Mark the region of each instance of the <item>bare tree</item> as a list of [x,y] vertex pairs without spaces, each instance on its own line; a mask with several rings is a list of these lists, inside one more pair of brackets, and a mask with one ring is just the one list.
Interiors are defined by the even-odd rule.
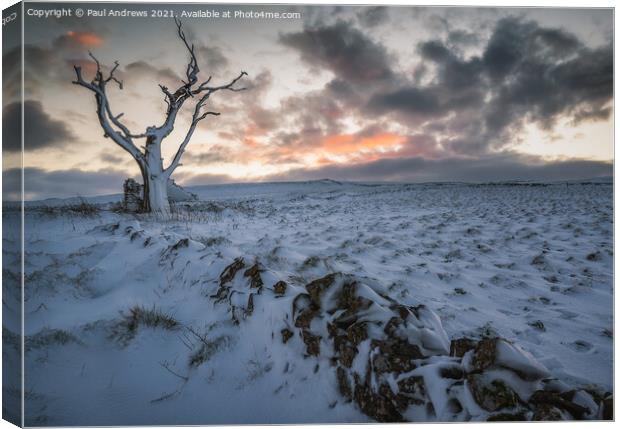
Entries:
[[[115,115],[112,111],[106,89],[108,83],[113,82],[123,89],[123,83],[114,75],[120,64],[116,61],[106,77],[100,63],[93,53],[88,52],[97,67],[94,79],[88,82],[83,79],[81,67],[75,66],[76,79],[72,83],[88,89],[94,93],[97,106],[97,115],[105,137],[111,139],[130,154],[137,161],[143,179],[144,191],[143,211],[169,213],[170,209],[168,198],[168,180],[177,167],[181,165],[180,161],[196,129],[198,123],[210,115],[218,116],[220,113],[203,109],[205,104],[213,93],[221,90],[241,91],[246,88],[235,88],[235,84],[248,73],[243,71],[226,85],[210,86],[211,76],[200,84],[198,77],[200,71],[195,53],[194,45],[189,43],[182,28],[182,23],[175,18],[178,35],[191,55],[185,72],[186,78],[176,91],[172,92],[165,86],[159,84],[167,105],[166,118],[162,125],[148,127],[144,133],[134,134],[121,121],[123,113]],[[180,143],[175,155],[166,168],[161,153],[161,142],[172,133],[178,113],[189,98],[196,98],[192,120],[184,139]],[[145,145],[140,149],[134,144],[134,139],[146,139]]]

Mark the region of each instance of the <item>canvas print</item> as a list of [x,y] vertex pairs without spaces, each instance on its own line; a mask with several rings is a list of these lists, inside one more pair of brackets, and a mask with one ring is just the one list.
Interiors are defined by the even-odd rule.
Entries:
[[221,4],[24,2],[3,10],[3,181],[2,294],[3,418],[21,426],[97,426],[590,420],[613,420],[613,8],[540,8]]

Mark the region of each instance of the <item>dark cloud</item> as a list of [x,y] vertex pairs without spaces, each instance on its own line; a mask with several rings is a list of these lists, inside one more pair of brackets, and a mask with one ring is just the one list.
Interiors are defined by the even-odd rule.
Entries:
[[219,46],[215,46],[200,45],[197,50],[197,56],[200,65],[204,64],[204,72],[208,75],[217,74],[227,68],[229,64],[229,61]]
[[447,40],[449,44],[458,46],[463,47],[476,46],[480,41],[479,35],[473,32],[469,32],[464,30],[453,30],[448,33]]
[[423,58],[436,62],[441,63],[445,62],[453,58],[453,54],[441,41],[435,40],[431,40],[419,44],[419,50]]
[[[24,44],[24,83],[29,95],[38,95],[43,86],[49,87],[53,84],[63,86],[69,86],[74,78],[73,64],[85,62],[88,50],[100,47],[104,42],[103,35],[90,31],[68,31],[50,40],[48,44],[42,45]],[[3,51],[3,92],[13,99],[19,94],[21,74],[21,46]]]
[[139,81],[145,78],[147,78],[156,82],[181,84],[181,77],[170,68],[169,67],[159,68],[145,61],[136,61],[126,65],[124,68],[123,78],[126,78]]
[[[49,49],[32,45],[24,45],[24,57],[25,61],[24,74],[24,82],[29,94],[34,95],[38,95],[41,85],[48,85],[52,82],[56,84],[70,84],[72,77],[72,68],[64,62],[60,56]],[[3,97],[6,99],[15,99],[21,97],[21,51],[20,46],[3,52]]]
[[[38,168],[26,167],[24,171],[24,187],[26,200],[37,200],[54,197],[63,198],[81,196],[89,196],[122,193],[122,185],[128,176],[126,172],[117,170],[85,171],[76,169],[48,171]],[[21,174],[21,169],[11,169],[3,172],[3,199],[8,200],[16,200],[20,198],[19,194],[14,191],[21,188],[20,180]]]
[[283,34],[280,35],[280,42],[297,50],[300,54],[302,59],[312,67],[322,66],[330,70],[339,78],[351,82],[365,84],[393,79],[395,75],[390,66],[391,61],[385,47],[373,41],[349,22],[339,21],[333,25],[309,27],[300,32]]
[[269,180],[310,180],[326,178],[347,181],[391,181],[416,183],[427,182],[477,182],[475,183],[510,181],[547,181],[584,180],[613,175],[613,165],[609,162],[578,160],[561,161],[545,163],[539,159],[510,153],[477,159],[465,158],[429,159],[422,157],[396,158],[386,159],[355,165],[331,165],[316,169],[306,169],[294,170],[281,175],[270,177]]
[[422,88],[413,86],[402,88],[396,91],[390,92],[383,94],[377,94],[372,97],[369,103],[370,108],[375,111],[382,112],[397,111],[409,114],[428,116],[434,115],[441,112],[442,108],[439,100],[436,94],[432,89]]
[[518,126],[525,120],[539,123],[542,127],[550,128],[560,116],[567,116],[575,122],[608,118],[610,111],[607,105],[611,102],[613,93],[613,50],[611,45],[594,48],[585,47],[572,35],[560,30],[541,28],[535,23],[507,17],[498,23],[482,58],[494,95],[488,106],[485,120],[490,136],[499,135],[508,128]]
[[[613,50],[611,44],[595,48],[587,47],[572,34],[560,29],[544,28],[535,22],[512,17],[498,21],[481,56],[464,58],[460,50],[439,40],[431,40],[420,43],[417,48],[424,64],[429,63],[435,67],[434,79],[425,85],[421,85],[419,78],[395,88],[374,94],[369,99],[366,110],[374,114],[392,115],[408,126],[418,126],[421,118],[432,122],[443,121],[452,132],[445,145],[452,153],[466,153],[470,155],[511,144],[523,125],[529,121],[547,129],[551,128],[560,117],[567,118],[575,124],[585,121],[603,120],[609,117],[613,91]],[[451,126],[450,122],[460,122],[461,117],[467,117],[469,125]]]
[[360,22],[363,26],[370,27],[375,27],[387,21],[389,17],[388,8],[384,6],[374,6],[372,7],[364,7],[361,11],[357,13],[357,17]]
[[[26,151],[31,151],[43,148],[56,147],[60,147],[75,138],[64,122],[51,118],[44,110],[42,105],[39,101],[27,100],[23,104],[24,109],[25,125],[24,146]],[[3,107],[3,126],[2,131],[3,149],[12,152],[21,151],[21,141],[20,137],[21,127],[21,103],[15,102]]]

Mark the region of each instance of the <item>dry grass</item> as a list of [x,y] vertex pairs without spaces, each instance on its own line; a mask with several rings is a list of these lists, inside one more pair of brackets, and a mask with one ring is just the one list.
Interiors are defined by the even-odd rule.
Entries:
[[129,343],[136,335],[140,327],[145,327],[154,329],[175,330],[180,327],[180,323],[171,316],[166,314],[160,310],[153,307],[149,309],[141,306],[133,306],[127,313],[122,315],[122,319],[114,328],[111,336],[117,339],[123,344]]
[[79,198],[79,201],[75,203],[67,203],[55,206],[45,205],[33,207],[31,208],[27,206],[25,210],[29,211],[32,210],[37,211],[45,215],[57,217],[57,216],[68,215],[78,217],[94,217],[99,215],[102,209],[97,205],[90,203],[85,198]]

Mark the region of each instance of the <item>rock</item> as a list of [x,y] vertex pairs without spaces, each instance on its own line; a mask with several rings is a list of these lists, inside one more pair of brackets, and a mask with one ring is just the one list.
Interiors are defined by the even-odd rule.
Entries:
[[450,346],[450,356],[459,357],[463,357],[466,352],[473,350],[476,346],[476,342],[469,338],[460,338],[451,341]]
[[421,405],[425,404],[426,398],[426,391],[423,377],[417,376],[411,376],[398,381],[398,386],[400,393],[406,396],[412,404]]
[[379,388],[379,394],[375,393],[368,383],[360,383],[356,380],[354,391],[354,398],[356,403],[364,413],[379,422],[403,422],[404,420],[391,397],[394,396],[388,385],[381,385]]
[[127,211],[134,212],[141,210],[143,202],[143,185],[140,184],[133,179],[129,178],[124,182],[123,187],[123,209]]
[[235,276],[238,271],[244,268],[245,264],[243,258],[238,257],[229,265],[224,269],[220,275],[220,287],[224,284],[229,283]]
[[293,332],[286,328],[285,328],[281,330],[282,341],[285,345],[287,343],[289,339],[293,337]]
[[372,349],[378,350],[373,362],[375,369],[378,373],[390,373],[394,372],[399,374],[410,371],[416,368],[414,360],[426,357],[421,352],[419,347],[404,340],[398,339],[389,339],[387,340],[372,340],[371,345]]
[[[582,390],[576,390],[556,379],[550,379],[547,369],[530,354],[508,340],[497,337],[489,337],[478,340],[463,337],[449,341],[438,316],[425,305],[407,306],[394,301],[380,284],[370,279],[335,273],[307,283],[304,291],[293,297],[291,313],[285,315],[286,327],[280,330],[282,341],[286,345],[295,334],[297,328],[305,348],[304,358],[317,357],[315,372],[319,362],[330,362],[333,367],[339,393],[348,401],[352,401],[363,413],[379,422],[401,422],[408,416],[424,416],[425,420],[444,419],[468,420],[474,416],[480,420],[502,421],[613,418],[612,397],[594,396]],[[237,258],[220,274],[220,289],[231,307],[234,322],[238,320],[237,314],[248,316],[273,295],[254,300],[255,292],[263,287],[262,267],[257,263],[244,271],[244,276],[233,281],[244,265],[242,258]],[[279,280],[273,287],[276,297],[298,290]],[[288,326],[291,320],[295,328]]]
[[230,287],[228,285],[234,278],[238,271],[242,269],[245,266],[243,258],[237,258],[222,271],[220,275],[219,283],[219,287],[215,294],[210,297],[214,298],[216,303],[227,301],[229,298]]
[[356,345],[357,345],[368,338],[367,328],[367,324],[364,322],[360,322],[362,323],[357,323],[350,326],[346,329],[347,337],[348,341]]
[[273,287],[275,294],[278,295],[282,296],[283,295],[286,293],[287,286],[286,282],[282,281],[278,281]]
[[358,349],[349,345],[345,343],[346,344],[342,344],[338,350],[338,360],[344,367],[349,368],[352,366],[353,361],[358,353]]
[[440,369],[440,374],[442,378],[446,378],[458,380],[463,379],[465,374],[463,369],[459,366],[452,366],[448,367],[444,367]]
[[248,300],[245,311],[244,318],[251,316],[254,310],[254,294],[250,293],[252,294],[249,294]]
[[565,419],[562,413],[557,407],[549,404],[541,404],[536,408],[532,417],[532,421],[557,421]]
[[333,284],[335,279],[338,274],[334,273],[335,274],[330,274],[322,278],[313,281],[305,286],[306,290],[307,290],[312,301],[315,305],[320,307],[321,303],[321,298],[324,292]]
[[351,387],[351,385],[346,372],[342,367],[338,367],[336,372],[337,376],[338,384],[340,393],[349,401],[353,400],[353,393]]
[[471,363],[472,369],[476,371],[483,371],[492,367],[501,367],[509,369],[515,372],[524,380],[533,380],[545,378],[549,375],[548,370],[541,364],[529,353],[519,347],[504,339],[498,338],[486,338],[478,342],[473,352]]
[[302,338],[306,346],[306,353],[311,356],[318,356],[320,353],[320,343],[321,337],[313,334],[308,331],[304,330],[302,333]]
[[[588,409],[572,402],[564,398],[562,394],[542,390],[538,390],[531,395],[528,402],[532,404],[536,407],[540,407],[542,405],[548,405],[568,411],[575,419],[582,419],[588,411]],[[572,395],[568,396],[572,398]]]
[[500,379],[495,379],[488,383],[484,381],[482,376],[476,375],[469,375],[467,379],[470,390],[476,402],[484,409],[488,411],[496,411],[505,408],[513,408],[519,404],[519,398],[517,394]]
[[257,262],[255,264],[244,272],[244,276],[250,278],[250,287],[255,289],[262,290],[263,284],[262,277],[261,279],[260,273],[264,271]]
[[509,422],[526,421],[528,420],[525,412],[520,412],[516,413],[503,413],[491,414],[487,419],[487,421],[505,421]]
[[307,329],[309,328],[313,318],[319,313],[319,309],[312,305],[306,309],[302,311],[299,315],[295,320],[295,327]]
[[489,367],[495,363],[497,338],[486,338],[477,343],[474,353],[472,360],[472,365],[475,370],[481,371]]

